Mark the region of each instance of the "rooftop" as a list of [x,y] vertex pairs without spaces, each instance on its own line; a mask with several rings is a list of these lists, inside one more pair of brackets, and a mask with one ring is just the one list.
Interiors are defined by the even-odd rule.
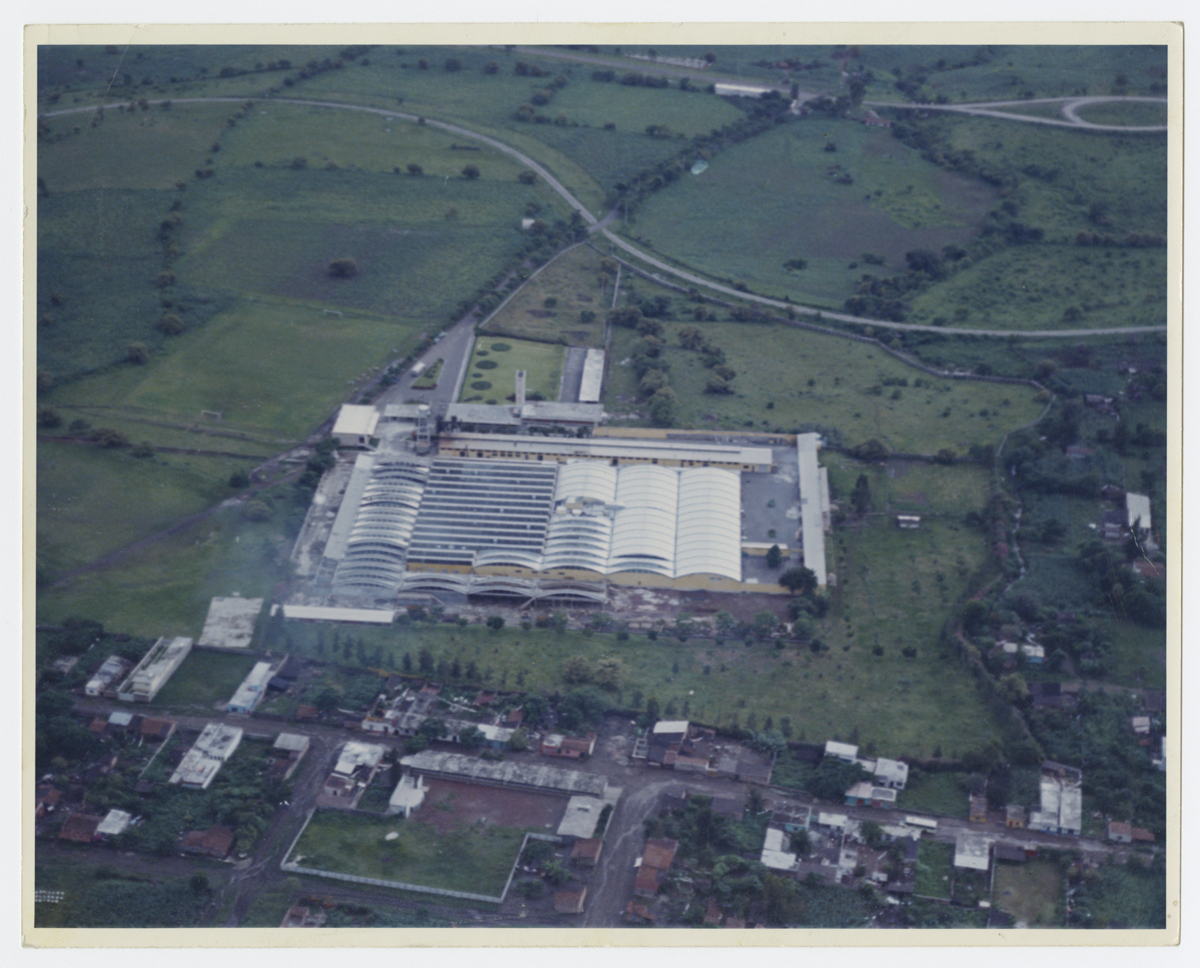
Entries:
[[479,781],[539,787],[564,793],[604,797],[608,789],[607,780],[602,776],[543,765],[538,763],[491,762],[459,754],[427,750],[401,759],[401,765],[420,772],[436,772]]
[[263,602],[263,598],[243,598],[239,596],[226,597],[215,597],[211,600],[205,624],[197,644],[201,646],[214,646],[228,648],[247,648],[250,644]]
[[220,760],[227,760],[236,749],[242,738],[244,732],[241,728],[220,723],[209,723],[204,728],[194,744],[193,749]]
[[602,811],[606,801],[594,796],[572,796],[568,802],[567,808],[556,832],[561,837],[591,838],[594,834]]
[[955,848],[954,866],[985,871],[989,865],[989,851],[991,842],[988,838],[974,833],[965,832],[958,835]]
[[344,404],[340,410],[332,432],[335,436],[344,435],[371,436],[374,432],[380,415],[374,406]]

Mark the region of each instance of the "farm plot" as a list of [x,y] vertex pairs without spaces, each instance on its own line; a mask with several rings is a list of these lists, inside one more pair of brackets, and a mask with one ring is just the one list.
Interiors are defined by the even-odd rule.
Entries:
[[[846,120],[789,123],[717,155],[702,176],[687,177],[648,198],[627,233],[653,245],[654,249],[716,278],[740,280],[756,291],[839,308],[867,270],[876,275],[903,269],[905,251],[963,244],[977,234],[995,191],[977,180],[942,171],[890,135]],[[864,253],[883,258],[884,270],[860,263]],[[804,268],[786,268],[799,259]]]
[[[665,323],[663,355],[669,365],[669,382],[678,399],[674,425],[691,429],[819,430],[833,442],[853,446],[875,437],[895,451],[933,455],[947,447],[964,457],[973,444],[996,444],[1004,433],[1033,421],[1041,411],[1031,387],[958,381],[927,376],[874,347],[777,324],[708,322],[699,325],[708,341],[724,351],[727,365],[737,373],[731,394],[708,394],[706,385],[713,371],[705,367],[700,353],[682,350],[677,335],[683,323]],[[637,334],[627,329],[615,329],[606,406],[613,414],[636,408],[636,375],[625,361],[633,357]]]
[[539,341],[579,346],[599,347],[603,345],[604,321],[611,299],[613,279],[601,272],[602,255],[587,246],[578,246],[558,258],[535,276],[481,329],[482,333]]
[[1063,888],[1061,867],[1057,862],[1050,860],[1031,860],[1021,864],[997,862],[994,874],[993,904],[1028,927],[1061,927],[1063,923]]
[[500,826],[481,820],[455,827],[451,833],[443,833],[431,823],[399,817],[382,818],[337,810],[319,810],[314,814],[287,861],[311,869],[398,882],[405,884],[494,896],[501,895],[525,835],[521,829]]
[[514,339],[496,340],[480,336],[476,341],[461,396],[462,402],[500,403],[515,396],[515,377],[518,370],[526,371],[527,397],[533,399],[558,400],[565,352],[564,346]]

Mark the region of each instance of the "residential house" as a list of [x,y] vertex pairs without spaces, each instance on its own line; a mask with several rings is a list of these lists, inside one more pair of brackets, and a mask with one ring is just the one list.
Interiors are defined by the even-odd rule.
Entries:
[[319,805],[339,807],[345,809],[354,809],[377,772],[385,751],[383,746],[352,741],[343,745],[333,771],[327,778],[322,789],[324,802],[318,801]]
[[184,853],[207,857],[219,860],[225,859],[231,851],[235,840],[234,830],[227,826],[215,826],[207,829],[187,831],[181,838],[180,849]]
[[140,728],[140,735],[146,742],[162,742],[169,738],[175,727],[175,722],[166,719],[147,717],[142,720]]
[[874,784],[899,791],[904,790],[907,782],[909,767],[907,763],[900,761],[881,757],[876,760],[874,771]]
[[285,780],[290,778],[310,746],[310,737],[301,734],[280,733],[272,747],[272,760],[269,769],[269,775],[272,779]]
[[797,864],[797,854],[790,851],[790,840],[786,832],[772,823],[766,829],[764,842],[760,857],[761,863],[769,869],[779,871],[791,871],[795,869]]
[[234,754],[244,734],[242,729],[221,723],[209,723],[200,734],[192,748],[185,754],[168,782],[190,789],[206,789],[224,764]]
[[568,736],[561,734],[550,734],[543,739],[541,746],[541,754],[549,756],[556,756],[577,759],[588,757],[593,754],[597,738],[597,733],[591,732],[583,737]]
[[1020,846],[1000,843],[998,842],[993,845],[993,859],[998,862],[1021,863],[1025,863],[1027,856],[1025,849]]
[[586,838],[577,840],[572,848],[569,859],[572,863],[587,867],[595,867],[602,853],[603,841],[599,838]]
[[97,827],[95,833],[98,838],[105,838],[118,836],[129,827],[133,818],[130,813],[117,809],[111,809]]
[[1128,823],[1113,821],[1108,822],[1107,835],[1109,841],[1117,843],[1132,843],[1132,826]]
[[555,912],[561,914],[577,914],[582,913],[587,893],[587,886],[578,885],[556,892],[553,898],[553,904]]
[[1029,829],[1060,834],[1079,835],[1082,829],[1081,770],[1050,761],[1042,763],[1042,774],[1040,780],[1040,800],[1039,809],[1030,811],[1028,824]]
[[852,786],[845,794],[845,804],[852,806],[868,806],[886,809],[893,809],[896,804],[897,792],[893,789],[873,785],[870,781],[860,781]]
[[405,819],[409,818],[414,810],[422,804],[425,796],[426,790],[423,777],[405,773],[400,779],[389,800],[387,815],[403,815]]
[[687,737],[689,725],[687,721],[667,721],[659,720],[648,735],[647,763],[660,766],[673,766],[681,745]]
[[95,838],[97,829],[103,818],[96,816],[79,813],[75,813],[70,815],[64,823],[58,835],[60,839],[81,843],[91,843]]
[[273,667],[271,662],[257,662],[239,686],[234,695],[228,702],[228,711],[231,713],[249,715],[266,694],[267,685],[273,674]]
[[96,671],[86,684],[85,689],[86,696],[95,697],[108,694],[113,691],[114,684],[122,680],[132,667],[133,663],[115,654],[108,657]]
[[969,821],[975,823],[987,823],[988,819],[988,802],[985,795],[971,795],[969,799]]
[[855,763],[858,759],[858,749],[857,745],[846,744],[831,740],[825,743],[825,756],[836,758],[848,763]]
[[1024,829],[1027,824],[1027,814],[1024,806],[1011,804],[1006,806],[1006,827],[1020,829]]
[[188,637],[164,637],[158,639],[119,687],[117,693],[120,700],[127,702],[151,702],[191,651],[194,640]]
[[960,868],[987,871],[989,867],[989,850],[991,842],[988,838],[971,832],[963,832],[958,835],[955,847],[954,866]]
[[670,869],[678,848],[678,841],[661,838],[647,841],[635,881],[634,894],[643,897],[653,897],[658,891],[663,873]]

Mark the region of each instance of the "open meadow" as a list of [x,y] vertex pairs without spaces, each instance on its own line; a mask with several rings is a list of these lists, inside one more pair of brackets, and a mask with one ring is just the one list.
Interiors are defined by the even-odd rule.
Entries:
[[1037,859],[1017,864],[996,861],[992,901],[994,905],[1028,927],[1062,927],[1064,898],[1063,877],[1061,866],[1057,861],[1049,859]]
[[[1004,433],[1033,421],[1043,409],[1031,387],[933,378],[872,346],[794,328],[784,323],[708,322],[697,324],[709,342],[724,350],[727,365],[736,372],[731,395],[705,392],[711,373],[700,353],[682,349],[677,332],[688,323],[665,322],[663,339],[669,382],[678,399],[675,425],[691,429],[819,430],[833,442],[853,446],[875,438],[894,451],[932,455],[947,447],[964,457],[973,444],[996,444]],[[624,414],[639,406],[637,375],[629,361],[639,336],[629,329],[615,329],[604,402],[609,413]]]
[[[700,176],[687,174],[670,187],[649,197],[625,232],[662,253],[713,277],[738,281],[763,294],[837,309],[854,292],[864,272],[879,276],[903,270],[906,251],[963,244],[980,231],[985,213],[997,200],[994,190],[977,180],[940,169],[883,130],[840,119],[812,117],[789,123],[719,153]],[[863,261],[864,253],[883,258],[882,268]],[[798,260],[804,268],[787,268]]]

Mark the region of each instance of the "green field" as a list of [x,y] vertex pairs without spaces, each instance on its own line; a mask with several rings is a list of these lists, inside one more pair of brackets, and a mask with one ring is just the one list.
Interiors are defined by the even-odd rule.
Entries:
[[911,778],[904,790],[899,793],[897,809],[918,813],[928,813],[965,819],[969,817],[969,798],[963,785],[964,775],[956,772],[922,772],[913,782]]
[[[305,867],[421,886],[497,896],[502,893],[524,837],[523,831],[480,823],[441,835],[432,825],[399,817],[381,818],[336,810],[320,810],[315,813],[287,860]],[[398,832],[398,837],[387,841],[387,833]]]
[[953,844],[922,840],[919,847],[915,885],[915,893],[925,897],[949,899],[953,874],[953,860],[955,848]]
[[253,667],[257,657],[194,648],[184,662],[155,698],[154,705],[175,709],[193,708],[209,712],[216,706],[224,706]]
[[559,394],[565,350],[563,346],[515,339],[501,340],[482,336],[477,339],[473,350],[472,363],[467,371],[460,398],[464,402],[482,402],[490,404],[501,404],[508,398],[515,395],[515,377],[518,370],[525,370],[527,396],[537,393],[545,400],[556,401]]
[[[834,337],[804,331],[782,324],[715,322],[699,324],[708,340],[725,351],[728,365],[737,372],[734,395],[709,395],[704,390],[710,374],[698,353],[680,349],[676,333],[685,323],[665,323],[664,330],[670,384],[679,398],[674,425],[687,428],[781,430],[788,432],[801,428],[834,431],[847,447],[875,438],[898,452],[932,454],[947,446],[964,456],[973,443],[997,443],[1004,433],[1034,420],[1042,409],[1031,388],[928,377],[877,348]],[[636,372],[620,362],[630,357],[638,335],[629,329],[615,329],[604,404],[610,413],[623,414],[637,406]],[[905,379],[908,385],[884,384]]]
[[229,468],[213,468],[217,462],[175,455],[139,460],[127,454],[88,445],[42,443],[38,449],[38,564],[48,577],[84,564],[200,510],[226,495]]
[[40,590],[38,601],[38,621],[54,623],[74,614],[94,618],[111,629],[152,637],[168,634],[199,637],[212,597],[239,593],[246,597],[271,596],[277,582],[286,577],[286,562],[292,546],[284,533],[286,516],[291,512],[285,499],[269,521],[258,523],[245,520],[237,508],[225,509],[196,524],[129,555],[111,567],[74,576],[67,584]]
[[213,892],[224,885],[227,875],[215,870],[204,870],[207,886],[196,888],[184,877],[151,880],[119,876],[109,865],[95,864],[81,853],[66,860],[38,861],[35,867],[35,889],[65,891],[63,901],[57,904],[39,903],[34,906],[34,925],[39,928],[172,928],[205,926]]
[[[603,345],[605,316],[611,303],[612,277],[602,274],[600,253],[585,245],[573,248],[538,272],[506,305],[481,328],[481,333],[548,342],[563,342],[569,345],[599,347]],[[595,318],[590,322],[580,321],[580,312],[592,312]],[[556,299],[556,305],[546,308],[546,299]]]
[[[686,175],[668,189],[651,195],[626,231],[652,248],[714,277],[744,282],[756,292],[837,308],[852,294],[864,271],[880,276],[903,269],[906,250],[964,243],[977,234],[984,214],[995,198],[993,190],[980,182],[941,170],[885,132],[845,120],[807,119],[784,125],[718,154],[701,176]],[[886,259],[884,268],[861,264],[862,253],[874,253]],[[784,262],[806,260],[806,269],[785,269]],[[834,178],[849,173],[853,184],[839,184]]]
[[1050,860],[1027,860],[1024,864],[997,863],[994,871],[993,904],[1029,927],[1063,927],[1063,888],[1061,867],[1057,862]]
[[1078,115],[1082,120],[1097,124],[1142,126],[1159,125],[1166,125],[1168,121],[1167,104],[1146,102],[1108,102],[1086,105],[1078,110]]

